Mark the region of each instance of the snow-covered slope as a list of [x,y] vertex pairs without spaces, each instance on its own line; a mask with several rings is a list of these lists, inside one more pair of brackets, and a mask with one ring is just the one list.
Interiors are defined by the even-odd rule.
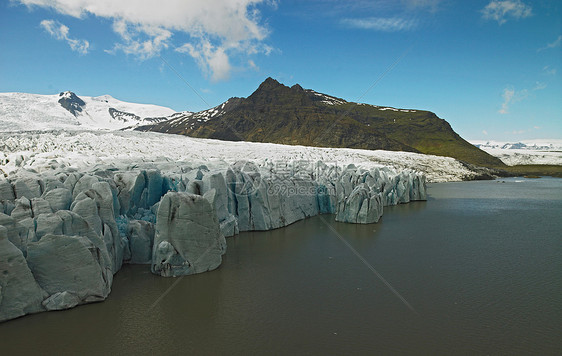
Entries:
[[0,93],[0,131],[7,132],[36,130],[63,129],[108,129],[113,130],[139,126],[160,121],[165,117],[173,114],[174,110],[161,106],[123,102],[108,95],[93,97],[79,97],[70,91],[54,95],[45,95],[22,93]]
[[550,139],[548,140],[526,140],[514,142],[508,142],[473,140],[471,143],[490,154],[499,158],[507,165],[533,165],[537,164],[556,165],[562,165],[562,140],[556,139]]
[[313,95],[314,99],[317,99],[323,103],[327,105],[331,105],[331,106],[344,104],[346,101],[342,99],[328,95],[321,93],[315,91],[310,89],[303,90],[308,93]]
[[12,174],[23,169],[30,169],[40,172],[47,171],[60,167],[73,167],[80,171],[89,171],[97,169],[102,165],[117,167],[156,163],[160,166],[166,162],[189,162],[193,165],[198,162],[208,166],[230,164],[242,160],[250,160],[261,166],[272,165],[277,168],[296,163],[313,165],[320,161],[330,165],[337,165],[341,167],[352,164],[368,169],[375,167],[388,166],[397,170],[410,169],[424,173],[430,182],[462,180],[476,175],[453,158],[403,152],[376,150],[378,151],[338,148],[322,148],[262,143],[221,141],[147,132],[53,131],[54,132],[18,133],[0,133],[0,173]]
[[[168,119],[164,124],[172,128],[176,125],[204,122],[220,117],[239,104],[241,98],[232,98],[218,106],[198,113],[184,112],[176,113],[171,109],[159,106],[124,102],[107,95],[95,97],[80,97],[70,91],[54,95],[44,95],[20,93],[0,93],[0,172],[12,173],[22,169],[31,169],[39,172],[55,165],[72,166],[79,170],[90,170],[98,164],[116,166],[148,162],[159,163],[169,161],[200,162],[204,164],[214,161],[232,163],[242,160],[250,160],[262,165],[281,164],[296,161],[313,163],[320,161],[330,164],[344,165],[353,164],[366,168],[377,166],[388,166],[397,170],[412,169],[426,174],[429,181],[453,181],[473,178],[477,175],[452,158],[392,151],[321,148],[260,143],[217,141],[180,136],[138,132],[106,132],[106,130],[118,130],[140,126]],[[338,105],[346,102],[341,99],[310,91],[313,96],[329,105]],[[395,110],[381,106],[381,110]]]
[[193,129],[195,125],[209,121],[209,120],[218,118],[229,111],[240,103],[241,99],[233,97],[219,105],[209,109],[194,113],[195,112],[180,112],[172,115],[167,118],[168,121],[162,123],[162,132],[168,133],[175,128],[180,127],[185,127]]

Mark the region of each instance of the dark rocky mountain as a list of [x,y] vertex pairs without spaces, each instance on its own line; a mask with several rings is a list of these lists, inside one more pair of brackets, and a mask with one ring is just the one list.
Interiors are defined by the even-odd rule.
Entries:
[[405,151],[453,157],[472,164],[483,166],[503,167],[503,163],[498,159],[477,148],[460,137],[446,121],[429,111],[401,109],[349,102],[342,99],[303,88],[299,85],[288,87],[269,77],[248,98],[232,98],[217,107],[197,113],[179,113],[172,115],[170,119],[153,125],[140,126],[137,130],[187,135],[193,137],[237,141],[248,141],[324,147],[343,147],[360,149]]
[[124,112],[125,111],[120,111],[111,107],[108,110],[108,111],[110,115],[113,119],[120,120],[124,122],[127,122],[131,120],[136,121],[140,121],[141,119],[140,117],[132,113]]
[[58,102],[61,106],[72,114],[76,117],[78,112],[82,112],[84,106],[86,105],[85,102],[74,93],[69,91],[59,93],[59,98]]

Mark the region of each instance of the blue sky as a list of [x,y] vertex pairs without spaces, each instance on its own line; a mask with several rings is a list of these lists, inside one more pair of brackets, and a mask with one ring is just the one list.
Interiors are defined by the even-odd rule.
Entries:
[[379,105],[430,110],[450,122],[454,130],[466,139],[509,140],[548,138],[562,139],[562,2],[554,0],[490,0],[476,1],[430,0],[225,0],[203,1],[168,0],[152,1],[120,0],[1,0],[0,5],[0,92],[21,92],[52,94],[67,90],[86,96],[109,94],[121,100],[162,105],[178,110],[199,111],[219,104],[232,96],[249,96],[266,77],[270,76],[287,85],[296,84],[345,99]]

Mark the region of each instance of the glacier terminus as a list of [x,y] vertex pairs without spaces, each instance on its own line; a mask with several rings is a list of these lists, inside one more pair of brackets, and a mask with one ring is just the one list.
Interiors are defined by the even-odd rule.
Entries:
[[413,170],[398,170],[382,166],[363,167],[352,164],[329,164],[322,161],[283,160],[283,165],[271,160],[208,161],[206,165],[199,162],[114,158],[86,169],[54,155],[37,153],[25,156],[21,153],[5,155],[0,167],[3,173],[0,177],[0,297],[0,321],[42,311],[67,309],[81,304],[104,300],[110,294],[113,276],[124,263],[145,264],[157,275],[172,277],[205,272],[219,267],[226,250],[226,238],[244,231],[270,230],[283,227],[302,219],[320,214],[334,214],[337,221],[349,223],[373,223],[379,221],[385,206],[426,199],[426,175]]

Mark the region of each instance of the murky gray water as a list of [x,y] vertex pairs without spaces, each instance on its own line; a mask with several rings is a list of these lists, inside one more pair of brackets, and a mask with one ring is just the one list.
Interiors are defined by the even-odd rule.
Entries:
[[[126,266],[116,276],[110,297],[106,302],[82,306],[68,311],[37,314],[0,324],[0,348],[3,355],[28,353],[123,354],[363,354],[386,353],[427,354],[561,354],[562,347],[562,179],[519,180],[511,179],[505,183],[481,182],[435,184],[430,186],[430,200],[385,209],[384,216],[379,224],[361,226],[333,222],[333,216],[314,217],[279,230],[241,234],[228,240],[228,251],[221,268],[210,273],[173,279],[150,275],[147,266]],[[411,310],[341,241],[324,221],[346,240],[416,311]]]

